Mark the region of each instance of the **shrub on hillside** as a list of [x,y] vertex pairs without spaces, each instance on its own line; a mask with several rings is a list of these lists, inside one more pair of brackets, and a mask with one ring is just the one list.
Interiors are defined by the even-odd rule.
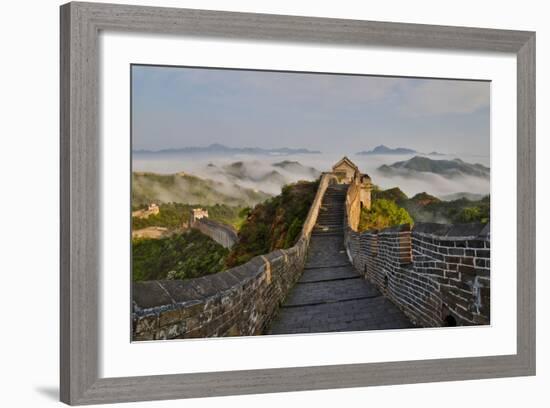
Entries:
[[400,207],[393,201],[385,199],[377,199],[372,204],[371,209],[362,209],[359,227],[360,231],[375,229],[381,229],[403,224],[413,224],[413,220],[409,214],[405,209]]

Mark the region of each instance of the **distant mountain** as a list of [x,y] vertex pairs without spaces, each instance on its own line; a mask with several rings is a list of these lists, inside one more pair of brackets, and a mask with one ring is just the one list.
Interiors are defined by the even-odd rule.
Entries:
[[435,151],[433,151],[427,154],[430,156],[445,156],[446,154]]
[[441,195],[439,198],[444,201],[453,201],[457,200],[464,199],[471,201],[478,201],[482,199],[487,195],[485,194],[480,194],[464,192],[460,192],[456,193],[444,195]]
[[262,191],[245,188],[236,184],[224,183],[198,177],[185,173],[168,174],[170,175],[152,173],[134,172],[132,176],[132,204],[137,206],[152,203],[168,203],[172,202],[196,205],[208,205],[223,204],[243,207],[252,206],[267,199],[270,195]]
[[407,148],[400,147],[394,148],[390,148],[384,145],[380,145],[369,151],[361,151],[355,154],[360,155],[393,155],[412,154],[416,154],[417,151]]
[[284,185],[286,181],[285,177],[276,170],[267,171],[261,171],[257,169],[262,167],[260,162],[246,162],[239,161],[221,167],[226,172],[224,173],[240,181],[249,181],[261,183],[267,182],[277,184]]
[[247,167],[243,161],[237,161],[239,162],[234,162],[227,165],[222,166],[223,171],[225,171],[225,174],[232,176],[238,179],[248,179],[249,177]]
[[283,155],[306,154],[318,154],[322,152],[315,150],[311,150],[303,148],[290,148],[286,147],[269,149],[254,147],[242,147],[238,148],[230,147],[220,144],[215,143],[204,147],[189,147],[166,149],[153,151],[149,150],[136,150],[132,153],[141,154],[208,154],[223,155],[246,154],[269,155]]
[[428,173],[437,174],[447,178],[454,178],[464,176],[471,176],[483,178],[489,178],[490,174],[490,169],[480,164],[473,164],[467,163],[459,159],[449,160],[436,160],[425,157],[416,156],[408,160],[397,162],[391,165],[382,165],[377,169],[388,176],[399,175],[409,177],[421,176],[419,173]]
[[408,200],[407,195],[398,187],[388,189],[384,190],[380,190],[379,188],[373,189],[372,194],[372,199],[375,200],[380,199],[384,199],[394,201],[397,203]]
[[421,192],[412,197],[410,200],[411,201],[416,204],[423,207],[429,204],[435,203],[439,203],[441,201],[440,199],[425,192]]
[[316,179],[320,176],[321,172],[312,167],[305,166],[296,161],[291,161],[287,160],[271,164],[257,160],[249,161],[238,161],[219,166],[219,167],[210,162],[205,169],[207,174],[212,178],[218,180],[221,178],[233,183],[249,187],[257,185],[258,189],[268,192],[272,194],[277,194],[284,185],[301,180],[307,180],[312,181]]
[[280,168],[289,172],[294,173],[300,175],[308,176],[313,179],[318,178],[321,174],[321,172],[313,167],[305,166],[298,162],[294,161],[285,160],[285,161],[278,162],[273,164],[274,167]]
[[273,170],[255,179],[254,180],[254,181],[271,183],[283,185],[287,183],[287,181],[285,177],[275,170]]

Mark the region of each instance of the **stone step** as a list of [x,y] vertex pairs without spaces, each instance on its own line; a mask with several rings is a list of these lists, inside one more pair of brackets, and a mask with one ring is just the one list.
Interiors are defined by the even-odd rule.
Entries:
[[328,232],[314,231],[313,233],[312,231],[312,236],[318,237],[331,236],[337,237],[342,236],[342,232]]
[[322,333],[390,329],[401,329],[414,327],[410,321],[387,299],[382,296],[368,297],[340,302],[284,308],[280,309],[279,313],[267,334]]
[[300,284],[306,283],[310,283],[326,281],[332,281],[340,279],[344,279],[357,278],[357,274],[352,268],[349,264],[347,265],[334,267],[318,268],[312,269],[314,268],[305,269],[299,281]]
[[379,296],[380,294],[374,286],[367,283],[357,273],[353,279],[343,279],[328,281],[305,283],[296,285],[283,306],[284,307],[293,307],[303,305],[329,303],[360,298]]
[[317,224],[314,226],[314,230],[326,230],[328,229],[333,231],[340,230],[338,231],[343,231],[343,225],[341,224],[332,224],[334,225],[326,224]]

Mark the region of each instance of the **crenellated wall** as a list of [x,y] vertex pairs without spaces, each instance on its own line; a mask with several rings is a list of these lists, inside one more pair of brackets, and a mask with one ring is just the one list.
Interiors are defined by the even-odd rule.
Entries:
[[350,260],[358,272],[378,287],[381,292],[391,300],[418,326],[435,327],[450,325],[481,325],[490,323],[490,242],[489,225],[474,224],[449,225],[426,223],[416,223],[412,229],[408,224],[377,231],[358,232],[345,220],[345,243]]
[[132,291],[133,307],[133,328],[132,337],[134,341],[147,340],[219,336],[253,335],[260,334],[266,329],[275,315],[278,308],[301,275],[306,258],[311,232],[315,224],[322,200],[328,185],[335,180],[333,175],[327,173],[322,176],[316,195],[305,222],[299,239],[293,247],[285,250],[277,250],[265,255],[256,257],[245,264],[213,275],[183,281],[177,280],[134,282]]
[[238,240],[238,236],[236,230],[231,227],[231,226],[223,224],[207,218],[202,218],[194,221],[190,222],[190,227],[198,230],[212,239],[221,245],[226,248],[231,248]]

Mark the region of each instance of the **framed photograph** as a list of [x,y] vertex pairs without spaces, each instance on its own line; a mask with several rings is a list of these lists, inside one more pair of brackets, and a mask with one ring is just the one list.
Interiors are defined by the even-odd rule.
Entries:
[[72,405],[535,375],[535,34],[531,32],[89,3],[69,3],[61,7],[61,401]]

